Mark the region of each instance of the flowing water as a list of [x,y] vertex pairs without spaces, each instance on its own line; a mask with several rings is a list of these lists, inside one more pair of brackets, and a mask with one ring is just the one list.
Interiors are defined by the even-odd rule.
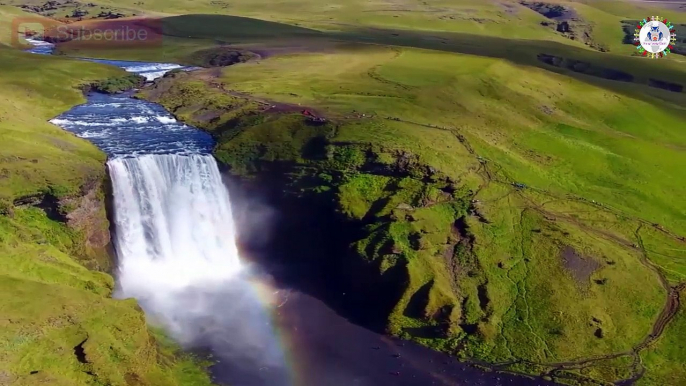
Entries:
[[[158,105],[121,95],[92,94],[85,103],[50,121],[78,136],[90,140],[109,155],[107,164],[113,187],[114,211],[114,241],[118,263],[116,297],[134,297],[139,301],[150,321],[163,326],[187,348],[210,348],[218,362],[211,370],[217,382],[235,386],[270,386],[503,385],[539,385],[551,383],[514,376],[483,372],[437,352],[382,336],[349,322],[316,298],[288,288],[278,288],[241,262],[236,245],[236,232],[230,197],[211,152],[214,142],[206,133],[179,122]],[[98,60],[153,79],[178,65]],[[49,54],[53,46],[35,41],[34,53]]]
[[88,103],[77,106],[50,122],[64,128],[82,138],[88,139],[112,157],[133,157],[138,155],[163,154],[192,155],[197,154],[210,154],[214,143],[211,136],[197,129],[176,121],[165,109],[156,104],[131,98],[127,95],[105,95],[96,93],[88,97]]
[[[165,73],[174,69],[194,69],[189,67],[185,67],[181,65],[172,63],[156,63],[129,61],[109,60],[104,59],[78,58],[78,59],[117,66],[129,72],[138,74],[144,77],[149,81],[151,81],[164,75]],[[48,43],[43,41],[32,39],[25,39],[34,47],[27,52],[45,55],[51,55],[54,49],[54,44]]]
[[[163,319],[178,311],[175,299],[194,287],[219,287],[233,278],[240,269],[240,263],[235,242],[236,238],[228,193],[223,183],[215,161],[210,155],[170,155],[145,155],[132,158],[113,158],[108,163],[113,189],[116,233],[114,238],[116,251],[119,259],[119,288],[123,296],[137,298],[145,309]],[[177,330],[183,326],[172,326]]]

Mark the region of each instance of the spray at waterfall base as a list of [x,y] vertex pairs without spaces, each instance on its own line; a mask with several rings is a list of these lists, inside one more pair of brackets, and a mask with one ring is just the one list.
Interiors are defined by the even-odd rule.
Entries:
[[150,321],[163,327],[186,348],[209,348],[226,362],[234,366],[270,369],[286,385],[290,385],[289,367],[283,353],[283,335],[276,330],[273,311],[280,301],[263,276],[240,262],[236,245],[236,231],[228,191],[224,185],[215,161],[210,155],[146,155],[133,158],[113,158],[108,163],[112,183],[115,208],[115,246],[119,261],[117,297],[136,297]]

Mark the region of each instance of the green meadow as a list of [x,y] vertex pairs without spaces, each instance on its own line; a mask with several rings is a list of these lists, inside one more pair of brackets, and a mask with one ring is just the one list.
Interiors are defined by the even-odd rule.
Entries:
[[[683,308],[678,301],[686,281],[686,169],[686,94],[686,57],[674,54],[656,61],[634,56],[634,47],[623,42],[622,22],[657,14],[686,25],[686,13],[655,8],[652,3],[603,1],[552,1],[574,11],[576,39],[557,32],[550,19],[516,2],[463,0],[446,2],[340,0],[335,2],[289,1],[192,2],[185,0],[136,2],[132,1],[101,2],[162,19],[163,44],[151,48],[91,46],[74,41],[58,45],[58,54],[205,64],[215,50],[255,52],[263,57],[235,65],[167,76],[138,95],[162,104],[179,118],[213,133],[219,142],[214,154],[237,175],[255,179],[286,167],[287,189],[306,199],[317,198],[332,202],[332,213],[361,225],[361,237],[350,241],[349,260],[368,262],[383,284],[387,277],[401,277],[385,320],[387,332],[498,369],[545,376],[565,384],[606,384],[640,376],[639,385],[678,385],[686,358]],[[2,161],[8,178],[0,179],[0,192],[9,208],[17,197],[48,190],[60,197],[72,197],[89,177],[102,179],[101,153],[44,122],[82,99],[73,86],[118,75],[115,70],[62,58],[38,58],[3,48],[12,60],[1,63],[5,116],[0,128],[18,144],[2,151],[3,159],[20,159],[26,162]],[[44,284],[66,286],[62,299],[80,304],[109,295],[110,277],[84,269],[80,251],[82,232],[47,219],[37,209],[18,207],[7,217],[9,258],[1,264],[8,278],[28,283],[14,286],[27,294]],[[108,328],[97,315],[119,314],[140,335],[149,334],[129,302],[101,301],[102,311],[76,325],[102,332]],[[142,360],[123,362],[146,379],[141,384],[157,384],[156,374],[172,379],[189,364],[182,359],[175,366]],[[150,347],[110,333],[125,353]],[[307,122],[297,111],[306,108],[329,119],[324,125]],[[118,373],[105,355],[92,354],[113,380]],[[16,311],[26,320],[50,320],[46,312]],[[77,327],[62,344],[75,346],[83,334]],[[33,109],[25,116],[8,113],[13,105]],[[36,338],[29,350],[45,353],[44,342]],[[50,256],[61,263],[59,271],[41,256]],[[37,149],[31,140],[38,137],[45,149]],[[62,83],[40,81],[52,75]],[[55,138],[71,143],[73,147],[56,144]],[[49,156],[66,165],[44,162]]]

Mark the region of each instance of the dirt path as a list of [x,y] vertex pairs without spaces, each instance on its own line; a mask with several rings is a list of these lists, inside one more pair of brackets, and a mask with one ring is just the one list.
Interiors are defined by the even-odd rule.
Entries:
[[652,262],[649,258],[640,234],[643,224],[640,224],[636,232],[636,237],[643,256],[641,262],[657,274],[663,287],[668,293],[666,301],[664,306],[653,326],[651,333],[640,343],[634,348],[637,353],[648,347],[658,339],[664,331],[667,324],[671,321],[678,311],[680,306],[680,294],[686,287],[686,282],[671,286],[668,281],[657,265]]

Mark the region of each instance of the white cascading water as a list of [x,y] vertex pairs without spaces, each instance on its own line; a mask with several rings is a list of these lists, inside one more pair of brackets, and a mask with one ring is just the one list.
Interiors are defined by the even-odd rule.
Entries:
[[[218,287],[234,278],[241,267],[235,240],[236,233],[227,189],[224,185],[216,163],[212,155],[145,155],[132,158],[113,158],[108,163],[113,186],[116,232],[114,241],[119,261],[118,296],[137,298],[148,315],[181,334],[184,326],[175,324],[180,311],[187,315],[193,313],[193,307],[205,307],[187,299],[189,293],[197,290],[205,291],[209,288]],[[188,303],[188,307],[179,307],[181,303]]]

